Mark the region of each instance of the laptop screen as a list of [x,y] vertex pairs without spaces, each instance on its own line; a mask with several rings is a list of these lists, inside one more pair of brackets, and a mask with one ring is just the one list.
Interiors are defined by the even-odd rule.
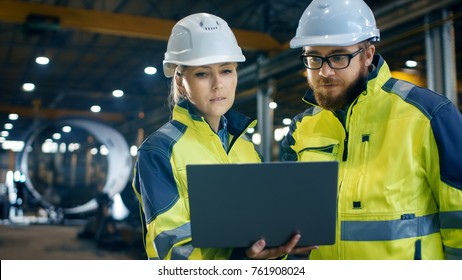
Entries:
[[188,165],[187,170],[191,223],[192,241],[193,247],[206,248],[224,248],[249,247],[257,240],[264,238],[268,247],[276,247],[284,244],[298,231],[302,236],[297,246],[326,245],[333,244],[335,240],[337,201],[338,162],[270,162],[262,163]]

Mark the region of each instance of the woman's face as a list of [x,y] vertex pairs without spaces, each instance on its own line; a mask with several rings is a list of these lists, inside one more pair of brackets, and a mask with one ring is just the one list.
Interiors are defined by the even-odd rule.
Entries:
[[185,67],[180,76],[177,76],[176,81],[179,88],[183,93],[194,106],[198,112],[213,128],[217,128],[221,117],[231,108],[234,102],[237,83],[236,63],[218,63],[201,66],[191,66]]

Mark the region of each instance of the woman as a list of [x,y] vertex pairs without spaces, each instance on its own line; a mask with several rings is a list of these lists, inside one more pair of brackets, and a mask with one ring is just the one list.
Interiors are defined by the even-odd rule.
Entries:
[[140,148],[135,168],[133,187],[143,209],[147,229],[145,246],[148,257],[152,259],[228,259],[236,257],[265,259],[277,257],[289,253],[298,241],[299,235],[294,236],[285,246],[266,250],[264,240],[260,240],[244,252],[231,249],[193,248],[191,244],[190,219],[186,171],[186,164],[209,164],[251,162],[261,162],[261,158],[250,139],[244,134],[247,129],[254,126],[257,122],[231,109],[234,101],[237,82],[237,62],[244,62],[245,58],[228,24],[220,18],[210,14],[201,13],[191,15],[181,20],[173,27],[165,55],[164,66],[164,74],[172,79],[172,88],[170,97],[173,107],[172,119],[146,139]]

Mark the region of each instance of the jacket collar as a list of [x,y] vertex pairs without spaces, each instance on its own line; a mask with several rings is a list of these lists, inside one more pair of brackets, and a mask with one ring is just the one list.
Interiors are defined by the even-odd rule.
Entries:
[[[196,111],[193,106],[189,101],[185,100],[174,106],[173,113],[173,119],[181,122],[189,126],[193,126],[198,128],[196,129],[205,129],[206,127],[210,128],[207,122],[200,116],[196,114]],[[255,119],[248,117],[232,109],[231,109],[224,115],[227,120],[227,127],[230,134],[235,135],[241,135],[247,128],[251,127],[255,127],[257,122]]]

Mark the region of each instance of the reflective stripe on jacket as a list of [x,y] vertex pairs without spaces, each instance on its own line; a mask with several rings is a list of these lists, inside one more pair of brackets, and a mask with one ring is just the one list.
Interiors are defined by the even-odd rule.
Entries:
[[[462,115],[450,100],[427,89],[421,88],[407,82],[392,78],[388,66],[381,56],[374,57],[375,70],[368,77],[367,87],[348,109],[345,125],[330,111],[314,106],[294,118],[289,132],[283,143],[285,160],[314,161],[340,161],[339,177],[338,216],[336,244],[329,246],[322,246],[310,254],[313,259],[462,259]],[[314,105],[312,93],[308,92],[304,99]]]
[[147,254],[150,259],[229,259],[232,249],[206,249],[192,248],[191,243],[190,220],[186,170],[186,164],[209,164],[251,162],[260,162],[261,158],[253,144],[245,134],[246,128],[255,126],[256,122],[236,112],[231,110],[226,114],[230,136],[229,150],[225,151],[219,137],[203,119],[192,114],[187,101],[175,106],[173,112],[173,119],[147,138],[139,149],[133,182],[133,187],[143,209],[147,229],[145,246]]

